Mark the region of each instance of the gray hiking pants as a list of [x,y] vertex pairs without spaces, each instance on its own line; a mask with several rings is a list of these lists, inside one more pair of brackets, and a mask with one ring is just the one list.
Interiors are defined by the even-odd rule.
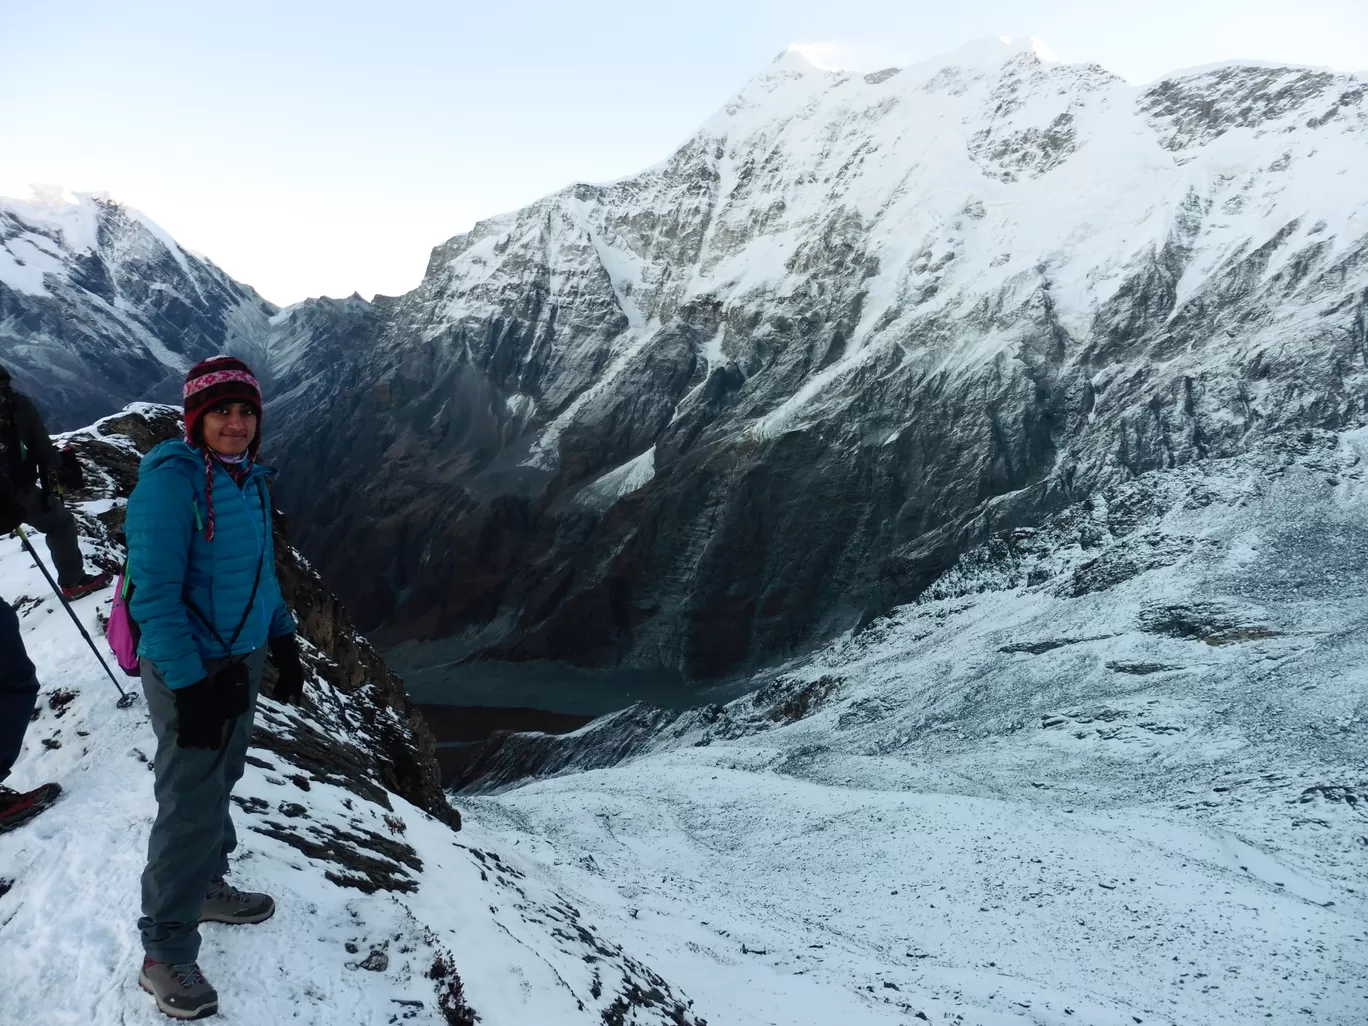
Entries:
[[58,496],[48,498],[46,511],[42,508],[44,500],[41,490],[36,486],[20,491],[16,497],[24,513],[24,523],[43,533],[56,570],[59,585],[64,588],[78,583],[84,575],[84,565],[77,538],[77,527],[73,516]]
[[[230,814],[230,794],[243,773],[267,649],[264,645],[245,659],[250,671],[250,711],[231,725],[227,742],[221,750],[184,748],[177,744],[178,719],[173,695],[153,662],[141,659],[141,678],[157,742],[154,766],[158,812],[149,839],[147,864],[142,877],[142,915],[138,924],[146,954],[156,961],[175,964],[197,961],[200,944],[199,919],[210,881],[226,874],[238,838]],[[213,660],[204,665],[211,676],[228,660]]]

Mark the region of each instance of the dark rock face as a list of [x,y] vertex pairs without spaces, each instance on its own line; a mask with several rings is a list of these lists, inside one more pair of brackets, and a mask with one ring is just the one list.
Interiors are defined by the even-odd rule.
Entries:
[[54,199],[29,203],[6,200],[0,204],[0,264],[9,263],[8,272],[0,272],[0,360],[13,373],[16,387],[36,398],[52,430],[72,429],[111,413],[135,399],[177,402],[185,369],[202,358],[226,351],[260,363],[274,307],[207,261],[186,252],[157,227],[128,208],[102,197],[79,196],[73,204]]
[[1309,109],[1319,113],[1328,107],[1322,100],[1338,86],[1344,91],[1331,93],[1332,109],[1360,105],[1364,95],[1363,84],[1353,85],[1329,72],[1285,67],[1249,67],[1229,66],[1184,79],[1165,79],[1147,91],[1140,105],[1162,133],[1162,145],[1176,151],[1191,145],[1208,143],[1234,128],[1261,129],[1284,117]]
[[[279,519],[276,526],[277,571],[287,603],[295,613],[300,633],[326,658],[312,661],[313,669],[339,692],[368,699],[357,703],[360,725],[373,743],[369,758],[360,768],[361,773],[458,829],[461,817],[446,801],[441,782],[434,737],[407,694],[402,680],[387,667],[369,643],[356,632],[343,605],[290,545]],[[324,746],[321,771],[327,772],[337,765]]]
[[[1337,236],[1286,176],[1334,175],[1314,133],[1333,132],[1368,153],[1355,77],[1240,67],[1175,78],[1142,93],[1096,68],[1050,67],[1022,54],[995,66],[953,67],[865,78],[781,66],[757,79],[662,166],[610,186],[578,185],[437,247],[421,288],[366,313],[371,339],[314,386],[325,408],[293,429],[279,457],[299,543],[338,584],[362,626],[383,641],[460,637],[485,658],[668,667],[696,679],[734,673],[794,654],[917,596],[970,548],[1147,471],[1245,451],[1257,440],[1364,423],[1368,378],[1368,235]],[[1078,593],[1107,588],[1170,557],[1171,540],[1078,569]],[[1240,175],[1180,167],[1241,127]],[[956,191],[914,184],[933,172],[972,184]],[[1259,218],[1240,219],[1258,189],[1271,196]],[[1360,226],[1361,205],[1346,197],[1341,221]]]
[[547,776],[566,769],[581,770],[609,767],[648,749],[661,728],[676,720],[678,714],[638,704],[597,721],[587,729],[569,735],[499,732],[486,741],[460,749],[448,761],[447,785],[457,790],[484,791],[515,783],[527,777]]
[[[276,521],[277,571],[285,598],[297,618],[305,662],[329,685],[333,708],[328,712],[350,741],[324,735],[300,719],[273,715],[264,708],[253,740],[256,747],[279,756],[305,772],[296,779],[306,791],[310,779],[330,782],[388,809],[390,790],[455,828],[460,828],[460,815],[448,804],[440,780],[435,740],[404,690],[403,681],[391,671],[366,640],[357,634],[340,602],[289,544],[283,523]],[[139,458],[158,443],[181,434],[184,428],[175,408],[142,405],[101,421],[92,428],[66,437],[83,467],[86,486],[74,499],[127,498],[136,484]],[[109,551],[101,558],[107,569],[119,570],[125,509],[119,504],[99,519]],[[269,695],[274,684],[274,671],[268,666],[265,688]]]

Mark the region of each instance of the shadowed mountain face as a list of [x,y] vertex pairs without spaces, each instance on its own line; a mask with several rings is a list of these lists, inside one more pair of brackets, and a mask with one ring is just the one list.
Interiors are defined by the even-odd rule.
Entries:
[[1368,146],[1363,80],[1289,68],[1222,67],[1135,89],[1096,67],[1044,65],[1032,52],[992,46],[970,48],[926,65],[867,76],[816,71],[790,53],[753,81],[666,162],[634,178],[603,186],[578,185],[437,247],[421,288],[373,309],[374,338],[333,375],[327,410],[300,428],[279,455],[304,546],[384,639],[463,637],[469,650],[515,660],[555,658],[586,665],[660,665],[703,678],[778,659],[918,594],[969,546],[1004,528],[1034,524],[1066,503],[1149,470],[1245,450],[1255,439],[1364,420],[1368,206],[1352,177]]

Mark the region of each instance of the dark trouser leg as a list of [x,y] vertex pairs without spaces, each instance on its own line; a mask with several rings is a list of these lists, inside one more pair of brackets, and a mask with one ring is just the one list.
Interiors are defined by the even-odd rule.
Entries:
[[233,789],[245,771],[246,757],[253,731],[255,710],[268,650],[264,646],[247,659],[251,674],[249,714],[238,718],[226,746],[225,771],[225,785],[220,806],[223,826],[221,852],[216,878],[222,878],[229,871],[229,857],[237,845],[237,835],[231,814],[231,796]]
[[0,782],[7,777],[21,750],[24,736],[36,705],[39,688],[33,665],[27,655],[20,632],[17,614],[7,603],[0,601]]
[[[197,961],[200,941],[198,923],[209,882],[224,872],[226,855],[236,843],[228,811],[231,788],[243,771],[252,715],[238,718],[226,747],[221,750],[181,748],[176,741],[178,724],[174,697],[153,662],[142,659],[142,681],[158,743],[155,761],[155,791],[159,809],[149,840],[147,865],[142,878],[142,911],[139,926],[146,954],[156,961],[174,964]],[[266,655],[265,646],[249,657],[253,711]],[[210,675],[223,665],[222,660],[205,664]]]
[[47,502],[47,510],[43,509],[43,498],[41,490],[35,487],[19,493],[18,498],[24,512],[24,522],[44,534],[53,563],[56,568],[59,586],[66,588],[79,582],[84,574],[84,562],[79,548],[76,523],[72,514],[58,497],[51,497]]

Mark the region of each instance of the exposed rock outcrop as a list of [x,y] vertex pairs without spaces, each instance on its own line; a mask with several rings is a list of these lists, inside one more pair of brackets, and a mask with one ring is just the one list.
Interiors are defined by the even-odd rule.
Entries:
[[[385,805],[387,789],[458,829],[460,816],[451,808],[442,789],[433,736],[405,692],[404,685],[352,625],[345,609],[310,565],[289,544],[284,519],[276,517],[277,571],[287,603],[295,613],[309,666],[333,688],[334,708],[330,711],[345,737],[329,736],[308,727],[303,721],[283,718],[272,729],[258,728],[257,744],[286,756],[297,766]],[[85,488],[72,494],[73,500],[126,499],[135,486],[140,458],[156,444],[184,432],[178,409],[141,404],[61,439],[76,452],[85,474]],[[118,569],[123,541],[124,504],[116,502],[91,529],[106,539],[106,550],[100,559],[107,569]],[[266,686],[268,694],[275,675],[268,666]]]

